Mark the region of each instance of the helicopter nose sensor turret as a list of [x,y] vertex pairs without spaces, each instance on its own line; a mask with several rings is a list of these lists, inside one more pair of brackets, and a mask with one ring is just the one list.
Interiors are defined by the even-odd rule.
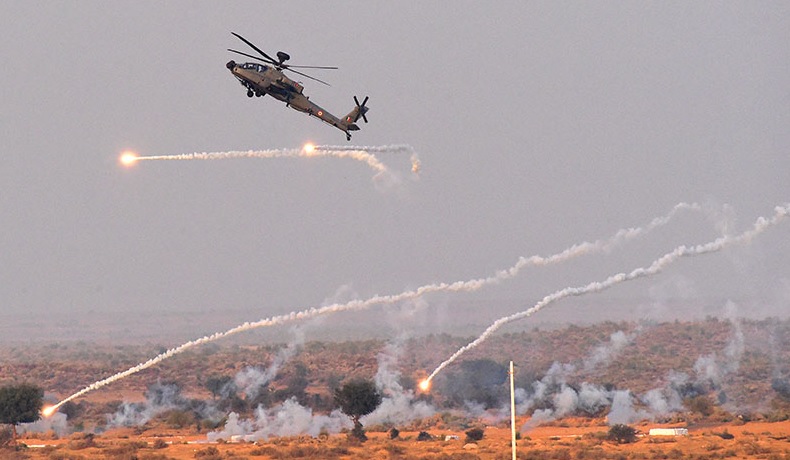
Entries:
[[235,61],[231,60],[226,65],[226,66],[229,70],[233,70],[233,69],[236,65]]

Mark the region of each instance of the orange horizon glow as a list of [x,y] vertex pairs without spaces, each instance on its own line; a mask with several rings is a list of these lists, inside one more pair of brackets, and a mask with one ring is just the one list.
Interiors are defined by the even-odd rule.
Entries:
[[134,164],[138,159],[138,158],[137,154],[131,151],[125,151],[121,154],[120,158],[120,162],[125,166],[128,167]]

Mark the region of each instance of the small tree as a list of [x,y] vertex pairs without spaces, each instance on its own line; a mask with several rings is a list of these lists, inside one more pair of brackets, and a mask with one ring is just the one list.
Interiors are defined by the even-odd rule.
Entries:
[[625,443],[630,443],[636,441],[636,430],[628,425],[622,424],[614,424],[610,429],[608,435],[608,439],[617,442],[618,444]]
[[169,427],[178,429],[186,427],[191,425],[196,422],[194,414],[192,412],[178,409],[174,409],[166,413],[165,421]]
[[12,428],[12,442],[16,443],[17,432],[16,431],[16,425],[20,423],[29,423],[34,422],[39,419],[43,401],[43,390],[36,386],[29,384],[0,386],[0,424],[9,424]]
[[[205,387],[211,392],[213,399],[215,399],[219,396],[228,396],[222,393],[227,390],[229,384],[233,381],[232,377],[225,375],[213,375],[208,377],[205,383]],[[233,392],[235,393],[235,388]]]
[[484,430],[480,428],[474,428],[465,432],[466,436],[466,443],[473,442],[482,440],[484,435]]
[[334,394],[335,404],[340,407],[341,411],[350,417],[354,423],[354,428],[351,434],[361,441],[365,441],[367,438],[359,418],[372,412],[382,403],[382,396],[372,380],[353,380],[336,389]]

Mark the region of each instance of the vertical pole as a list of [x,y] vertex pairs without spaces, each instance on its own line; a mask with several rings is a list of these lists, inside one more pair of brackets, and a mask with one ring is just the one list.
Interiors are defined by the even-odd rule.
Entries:
[[516,421],[515,406],[514,383],[514,368],[513,363],[514,362],[510,361],[509,371],[510,377],[510,385],[511,407],[511,433],[512,441],[511,439],[512,451],[512,459],[517,460],[516,453]]

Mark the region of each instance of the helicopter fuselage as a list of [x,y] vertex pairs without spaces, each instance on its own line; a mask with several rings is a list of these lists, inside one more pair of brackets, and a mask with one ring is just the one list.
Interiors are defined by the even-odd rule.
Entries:
[[[269,95],[295,110],[314,116],[346,133],[348,139],[350,140],[350,131],[355,131],[360,129],[355,123],[360,116],[360,107],[354,108],[343,120],[335,116],[316,104],[310,101],[308,96],[303,95],[304,87],[299,83],[285,76],[282,71],[271,65],[255,63],[246,63],[240,64],[230,61],[226,66],[246,89],[248,97]],[[367,107],[364,107],[363,111],[367,111]]]

